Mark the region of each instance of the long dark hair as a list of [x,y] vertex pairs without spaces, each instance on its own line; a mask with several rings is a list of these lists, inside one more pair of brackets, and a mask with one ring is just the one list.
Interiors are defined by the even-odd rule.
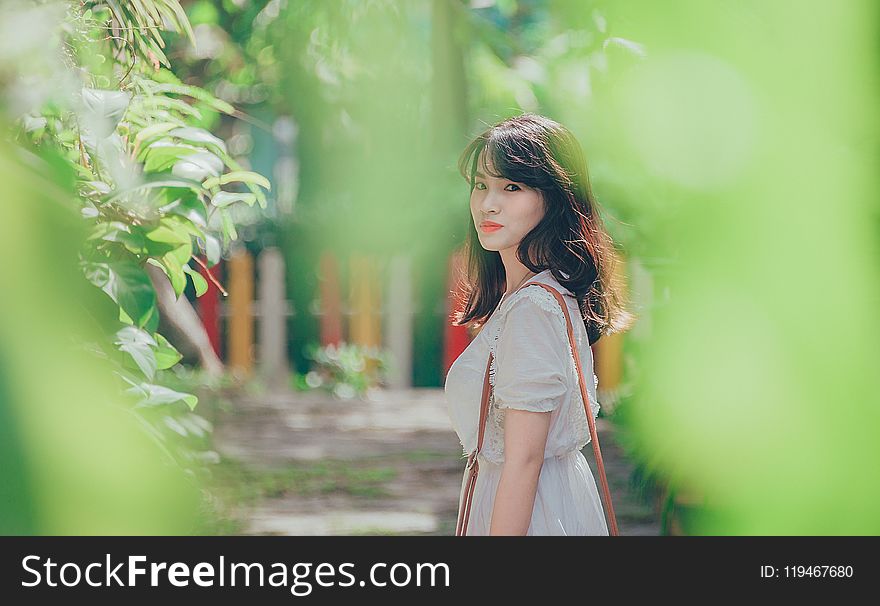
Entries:
[[[535,274],[549,268],[555,279],[576,296],[591,345],[603,335],[625,330],[634,322],[635,316],[625,309],[624,285],[615,268],[620,259],[599,215],[599,207],[592,193],[584,154],[578,141],[568,129],[549,118],[531,113],[525,113],[499,122],[478,135],[466,147],[459,159],[459,170],[473,191],[478,162],[484,173],[522,183],[541,192],[545,210],[543,219],[522,240],[517,249],[518,260]],[[484,250],[471,219],[466,244],[467,265],[463,291],[458,293],[460,310],[453,313],[453,324],[482,326],[497,306],[505,290],[506,276],[499,252]],[[488,171],[490,159],[494,172]]]

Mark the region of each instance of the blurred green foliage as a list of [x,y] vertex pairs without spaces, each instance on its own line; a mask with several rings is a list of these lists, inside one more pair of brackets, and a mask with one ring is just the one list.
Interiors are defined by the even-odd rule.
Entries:
[[[46,498],[50,455],[37,451],[41,415],[29,419],[26,406],[65,390],[73,407],[86,385],[65,374],[81,391],[43,377],[61,367],[58,332],[94,327],[85,341],[142,404],[170,399],[185,413],[187,397],[148,387],[179,355],[155,331],[155,303],[140,264],[158,263],[178,290],[205,287],[187,266],[191,254],[204,253],[212,264],[246,223],[248,241],[278,240],[287,254],[291,298],[296,309],[309,309],[320,253],[409,254],[418,269],[415,384],[440,385],[447,257],[472,228],[465,187],[454,164],[468,137],[486,124],[525,110],[546,114],[571,128],[583,144],[605,223],[626,254],[639,324],[626,338],[623,413],[628,446],[642,473],[663,479],[674,491],[702,495],[702,507],[689,519],[688,532],[714,534],[877,534],[880,485],[872,466],[878,458],[877,347],[878,274],[876,6],[869,2],[737,3],[551,0],[270,0],[198,0],[186,3],[191,29],[170,0],[140,0],[178,30],[156,39],[157,29],[106,30],[108,10],[95,3],[11,7],[2,16],[5,32],[53,32],[50,36],[12,37],[0,60],[4,115],[18,144],[3,151],[11,211],[3,236],[6,284],[30,283],[4,301],[2,454],[17,462],[7,473],[13,528],[31,530],[86,528],[76,517],[53,527],[41,508]],[[59,278],[79,256],[94,293]],[[318,341],[314,319],[298,313],[292,331],[302,343]],[[78,317],[68,301],[80,291],[92,313]],[[133,14],[128,4],[120,16],[158,25],[154,12]],[[273,167],[273,191],[254,166]]]
[[[16,231],[3,235],[3,247],[20,262],[2,274],[9,294],[3,312],[9,331],[3,342],[4,373],[3,410],[15,462],[8,472],[13,493],[2,500],[2,531],[9,533],[99,534],[192,532],[198,491],[196,473],[212,453],[194,448],[212,427],[194,411],[198,397],[160,384],[158,375],[178,363],[182,356],[158,330],[159,316],[156,294],[145,264],[161,268],[179,299],[189,281],[198,297],[207,290],[207,280],[189,261],[212,267],[237,236],[229,209],[237,204],[266,206],[267,178],[245,169],[228,153],[226,143],[197,124],[202,118],[198,105],[229,115],[235,108],[196,86],[185,84],[171,71],[161,32],[168,29],[184,32],[192,43],[194,34],[179,0],[142,0],[136,3],[72,2],[6,3],[0,11],[0,27],[5,40],[20,42],[3,47],[0,111],[14,146],[3,150],[4,168],[17,198],[7,198],[9,223]],[[52,352],[22,359],[29,350]],[[62,439],[55,435],[63,427],[69,433]]]
[[[296,201],[279,232],[288,253],[296,306],[307,309],[318,252],[331,248],[344,260],[349,252],[408,253],[418,269],[415,383],[438,386],[448,255],[472,228],[465,186],[456,173],[455,159],[469,136],[485,125],[524,110],[542,112],[570,127],[584,146],[605,224],[626,255],[639,325],[626,336],[624,402],[629,447],[644,474],[662,479],[672,490],[699,496],[702,506],[688,524],[688,532],[730,534],[876,533],[878,518],[870,511],[880,489],[871,465],[877,458],[877,350],[868,336],[878,334],[878,223],[876,166],[877,104],[876,6],[871,2],[736,3],[558,0],[213,2],[193,3],[203,25],[224,43],[200,64],[207,85],[270,116],[290,116],[295,123]],[[305,340],[314,339],[314,323],[305,318],[293,330]]]
[[332,344],[323,347],[312,343],[307,348],[306,356],[314,362],[311,371],[297,379],[299,389],[322,389],[341,399],[349,399],[357,396],[362,397],[366,395],[369,389],[384,384],[390,362],[390,353],[375,347],[366,347],[351,343],[342,343],[338,345]]

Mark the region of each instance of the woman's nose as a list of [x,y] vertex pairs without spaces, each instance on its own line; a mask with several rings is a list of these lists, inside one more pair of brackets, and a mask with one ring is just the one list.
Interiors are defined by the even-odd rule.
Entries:
[[481,211],[485,214],[496,214],[498,207],[493,193],[488,192],[483,198],[480,204]]

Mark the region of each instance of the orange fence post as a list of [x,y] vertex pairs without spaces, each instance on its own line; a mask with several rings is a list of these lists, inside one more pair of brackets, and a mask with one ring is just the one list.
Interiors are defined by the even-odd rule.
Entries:
[[229,297],[228,350],[229,365],[232,370],[247,377],[253,372],[254,321],[252,311],[254,291],[254,277],[253,258],[245,248],[238,248],[231,256],[228,262]]
[[[364,256],[352,256],[351,263],[350,306],[352,311],[350,322],[350,342],[365,347],[379,347],[381,342],[381,284],[378,271],[374,260]],[[371,373],[376,372],[376,364],[373,360],[367,364],[367,371]]]
[[333,345],[339,346],[343,339],[343,317],[339,267],[337,257],[332,252],[324,252],[321,256],[319,264],[319,297],[320,341],[322,346]]

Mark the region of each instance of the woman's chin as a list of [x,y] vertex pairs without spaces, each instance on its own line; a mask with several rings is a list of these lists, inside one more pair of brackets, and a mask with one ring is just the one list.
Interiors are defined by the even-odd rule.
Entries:
[[499,251],[504,248],[499,241],[494,241],[490,234],[481,234],[478,236],[481,245],[485,250],[490,251]]

